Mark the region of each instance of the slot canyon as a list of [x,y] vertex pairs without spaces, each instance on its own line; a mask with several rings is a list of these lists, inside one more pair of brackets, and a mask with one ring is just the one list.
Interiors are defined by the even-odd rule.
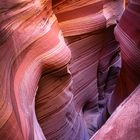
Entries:
[[140,55],[140,0],[0,0],[0,140],[140,140]]

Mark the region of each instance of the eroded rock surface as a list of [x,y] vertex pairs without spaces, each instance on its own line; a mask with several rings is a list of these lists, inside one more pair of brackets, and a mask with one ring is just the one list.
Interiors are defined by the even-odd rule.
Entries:
[[[38,88],[38,83],[42,74],[47,73],[51,73],[56,70],[66,66],[72,56],[69,49],[65,43],[60,29],[56,18],[51,9],[52,5],[51,1],[30,1],[26,0],[24,1],[0,1],[0,35],[1,39],[0,44],[0,96],[1,94],[0,103],[0,139],[5,140],[44,140],[46,139],[38,122],[36,117],[35,110],[35,100],[36,92]],[[66,95],[68,99],[71,95]]]
[[140,54],[139,48],[140,34],[139,30],[140,18],[139,14],[140,10],[140,2],[135,0],[131,0],[133,1],[130,1],[122,16],[118,25],[116,26],[115,31],[116,40],[119,42],[120,46],[121,53],[122,59],[122,66],[116,88],[109,101],[107,107],[110,114],[114,111],[119,104],[124,100],[124,101],[117,109],[112,115],[103,127],[97,132],[95,136],[93,136],[92,140],[101,140],[99,139],[108,140],[139,140],[140,138],[140,114],[139,116],[140,108],[139,98],[140,90],[140,85],[139,87],[140,79],[139,69],[140,71],[139,63],[140,65],[139,52]]
[[[139,83],[139,61],[138,57],[139,33],[139,14],[139,2],[136,0],[130,3],[122,16],[124,8],[124,4],[123,0],[55,0],[4,0],[0,1],[0,96],[0,139],[5,140],[88,140],[105,122],[115,109],[136,87]],[[102,140],[104,133],[99,133],[106,129],[101,128],[97,134],[99,137],[95,135],[94,139]],[[138,88],[135,95],[130,98],[126,105],[132,103],[138,95]],[[114,122],[119,126],[116,117],[112,122],[109,121],[110,126]],[[120,75],[116,90],[114,91],[118,79],[119,71]],[[122,57],[122,68],[120,73],[121,63],[120,50]],[[124,113],[131,111],[134,108],[129,108]],[[116,40],[114,34],[114,28],[119,21],[115,30]],[[124,133],[127,128],[126,125],[129,121],[124,126]],[[123,119],[123,112],[118,109],[121,114]],[[127,26],[133,27],[127,30]],[[135,17],[137,21],[131,20]],[[136,115],[137,109],[133,111]],[[111,138],[111,134],[106,138]],[[134,137],[138,136],[137,131],[135,136]],[[135,101],[138,103],[139,98]],[[121,109],[124,110],[126,106]],[[114,115],[110,120],[116,116]],[[140,120],[136,118],[137,122]]]
[[95,135],[91,140],[128,140],[139,140],[140,138],[140,106],[139,102],[140,98],[140,86],[138,86],[131,94],[128,98],[125,99],[115,111],[105,124]]
[[109,116],[107,109],[107,101],[111,93],[113,92],[121,65],[121,63],[118,44],[115,40],[114,33],[113,35],[115,25],[120,18],[124,8],[123,1],[119,0],[114,2],[115,1],[104,1],[100,0],[96,1],[89,1],[82,0],[78,1],[70,1],[54,2],[53,9],[57,17],[66,41],[72,53],[72,59],[70,65],[70,69],[72,74],[73,80],[73,91],[75,99],[75,104],[77,111],[83,111],[79,113],[82,113],[86,124],[88,129],[89,135],[92,136],[97,130],[106,120]]
[[118,82],[117,87],[114,94],[113,93],[112,98],[109,107],[110,112],[113,112],[116,107],[120,103],[127,97],[130,95],[140,82],[140,72],[139,74],[140,66],[140,61],[139,56],[140,52],[139,48],[140,36],[140,31],[139,33],[140,25],[139,27],[140,22],[140,18],[139,14],[140,10],[139,11],[140,6],[140,2],[136,1],[137,0],[133,0],[131,1],[130,1],[127,7],[122,16],[120,21],[115,30],[115,32],[116,40],[119,42],[121,51],[122,61],[122,67],[119,78]]

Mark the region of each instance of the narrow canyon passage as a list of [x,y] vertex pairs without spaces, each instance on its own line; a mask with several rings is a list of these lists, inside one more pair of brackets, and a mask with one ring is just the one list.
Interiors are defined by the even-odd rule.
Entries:
[[0,96],[0,140],[140,140],[140,89],[139,84],[140,76],[139,72],[140,68],[139,47],[140,43],[140,4],[139,0],[132,0],[128,1],[120,0],[32,0],[1,0],[0,3]]

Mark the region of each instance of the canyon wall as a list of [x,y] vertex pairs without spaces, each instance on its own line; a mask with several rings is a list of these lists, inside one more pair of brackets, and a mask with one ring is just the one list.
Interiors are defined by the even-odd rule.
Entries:
[[106,0],[104,1],[100,0],[96,1],[94,0],[90,1],[86,0],[74,1],[70,1],[56,1],[53,4],[53,10],[57,17],[64,36],[66,42],[71,50],[72,58],[70,64],[70,70],[72,74],[73,84],[73,90],[75,106],[77,110],[83,117],[87,127],[89,135],[92,136],[100,127],[107,119],[110,115],[107,108],[107,101],[114,89],[121,65],[120,54],[118,43],[115,39],[114,34],[114,28],[121,16],[124,9],[124,4],[122,0],[115,1],[110,1]]
[[[113,127],[115,123],[119,127],[119,120],[115,118],[120,113],[120,118],[124,119],[122,115],[134,109],[138,101],[139,88],[135,91],[133,96],[130,96],[124,106],[121,105],[111,118],[107,122],[104,127],[100,129],[96,136],[93,134],[102,126],[121,102],[136,88],[139,83],[139,65],[138,54],[139,36],[138,27],[139,23],[138,14],[139,10],[138,1],[134,0],[130,3],[122,16],[124,8],[124,0],[118,0],[52,0],[1,0],[0,5],[0,93],[1,97],[0,102],[0,139],[5,140],[88,140],[94,135],[92,139],[101,140],[105,134],[101,132],[109,128],[108,125]],[[112,135],[118,135],[113,131],[107,131],[109,134],[107,138],[112,140]],[[133,108],[126,109],[126,106],[134,102]],[[124,126],[124,133],[127,128],[128,121]],[[135,15],[137,22],[132,20]],[[126,30],[129,25],[131,30]],[[135,115],[138,109],[134,110]],[[136,131],[135,137],[139,134]],[[114,27],[115,29],[115,37],[114,34]],[[115,27],[118,22],[120,23]],[[133,119],[139,121],[138,119]]]
[[115,29],[115,33],[116,39],[119,43],[119,44],[121,50],[122,66],[116,88],[109,101],[107,105],[110,114],[114,111],[119,104],[124,100],[124,101],[117,109],[108,120],[106,124],[93,136],[92,140],[101,140],[99,139],[108,140],[117,140],[115,139],[124,140],[139,140],[140,138],[140,114],[139,116],[140,108],[139,98],[140,90],[140,85],[139,87],[140,80],[140,76],[139,72],[140,68],[140,61],[139,57],[140,49],[139,51],[140,31],[139,33],[140,25],[140,14],[139,16],[140,10],[140,2],[136,0],[133,0],[128,3],[128,7],[125,10],[119,22]]
[[124,100],[114,112],[110,118],[108,120],[102,127],[90,140],[102,140],[100,139],[107,140],[139,140],[140,138],[140,106],[139,102],[140,98],[140,86],[137,86],[137,87],[131,94],[128,98]]
[[[52,11],[52,1],[43,1],[15,0],[0,1],[0,10],[1,14],[0,23],[0,35],[1,39],[0,44],[0,90],[0,97],[1,95],[0,104],[0,139],[5,140],[44,140],[46,139],[38,122],[35,111],[35,104],[39,104],[39,100],[35,103],[35,99],[38,88],[39,83],[41,76],[48,74],[50,77],[49,73],[57,72],[59,69],[56,80],[57,80],[61,73],[65,75],[64,81],[59,78],[58,85],[60,80],[62,83],[67,85],[70,79],[69,74],[66,70],[66,66],[69,61],[71,57],[71,53],[69,49],[65,43],[63,36],[58,24],[56,17]],[[62,98],[60,102],[64,100],[65,102],[69,100],[71,96],[69,93],[62,96]],[[59,105],[56,103],[57,107]]]
[[139,72],[140,68],[139,63],[140,63],[139,54],[140,53],[139,50],[140,32],[139,31],[140,27],[139,26],[140,22],[139,15],[140,9],[139,11],[140,5],[139,7],[140,2],[136,1],[137,0],[133,0],[131,1],[130,1],[122,16],[120,21],[118,25],[116,26],[115,31],[116,40],[119,42],[119,45],[121,49],[122,65],[122,67],[115,92],[112,96],[112,98],[110,102],[110,112],[113,112],[116,107],[120,103],[127,97],[131,94],[132,91],[136,88],[140,81],[140,76]]

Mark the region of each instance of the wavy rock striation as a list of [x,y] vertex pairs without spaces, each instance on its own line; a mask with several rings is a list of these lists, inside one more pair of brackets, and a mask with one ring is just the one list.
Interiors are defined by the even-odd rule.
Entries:
[[116,84],[117,77],[121,66],[120,59],[118,43],[115,40],[114,33],[114,28],[122,13],[124,7],[123,5],[123,1],[119,0],[115,2],[113,1],[94,0],[90,1],[86,0],[82,0],[76,1],[77,0],[70,1],[67,0],[63,1],[55,1],[53,4],[53,10],[57,16],[58,20],[66,41],[72,53],[72,59],[70,65],[70,69],[72,74],[73,84],[73,90],[75,106],[77,111],[84,120],[88,130],[89,136],[92,136],[106,120],[109,116],[106,105],[109,97],[108,97],[113,91]]
[[[4,0],[0,1],[0,81],[0,139],[5,140],[88,140],[105,122],[119,104],[136,88],[139,83],[139,50],[139,17],[139,4],[138,0],[132,0],[129,4],[122,17],[124,8],[124,4],[123,0],[55,0]],[[128,111],[130,116],[137,114],[138,109],[132,111],[138,103],[139,86],[134,94],[127,99],[129,100],[122,105],[107,122],[104,127],[100,129],[93,139],[112,139],[112,135],[117,135],[115,127],[120,128],[118,114],[123,120]],[[139,120],[136,115],[132,122],[128,121],[124,125],[124,130],[121,134],[123,140],[129,138],[124,134],[128,124],[134,126]],[[131,136],[134,134],[134,139],[139,136],[137,132],[132,131]],[[130,108],[126,109],[126,106],[134,102],[136,103]],[[120,22],[115,29],[116,41],[113,31],[118,21]],[[122,64],[122,68],[120,73],[121,66],[120,49],[121,47]],[[116,92],[114,91],[117,82]],[[118,83],[117,80],[120,71]],[[130,127],[127,132],[131,131]],[[136,18],[136,22],[132,19]],[[108,125],[112,126],[109,129]],[[106,138],[106,131],[108,135]],[[130,26],[129,30],[126,29]]]
[[124,140],[139,140],[140,136],[140,112],[140,106],[139,102],[140,98],[140,86],[138,86],[131,94],[129,97],[124,100],[114,112],[112,115],[105,124],[90,140],[101,140],[99,139],[108,140],[117,140],[115,139]]
[[[128,3],[128,7],[125,10],[121,18],[119,23],[116,27],[115,30],[115,34],[116,38],[120,45],[122,60],[122,66],[116,88],[114,92],[111,96],[107,106],[108,110],[110,114],[115,110],[116,110],[112,115],[101,129],[93,136],[91,140],[97,140],[101,139],[106,140],[117,140],[115,139],[124,140],[139,140],[140,138],[140,115],[139,117],[140,107],[139,101],[140,87],[139,85],[140,81],[140,76],[139,72],[140,68],[139,63],[140,65],[139,52],[139,48],[140,34],[139,30],[140,18],[139,14],[140,10],[140,2],[135,0],[133,0]],[[123,101],[124,102],[120,105],[119,104],[122,102]],[[116,108],[119,105],[119,107],[116,109]]]
[[122,16],[120,21],[115,30],[115,34],[116,38],[120,44],[122,60],[122,67],[117,85],[117,87],[114,94],[112,96],[109,107],[110,112],[114,112],[113,111],[116,107],[120,103],[127,97],[131,94],[131,93],[137,86],[140,82],[140,76],[139,72],[140,68],[139,64],[140,62],[139,55],[140,51],[139,48],[140,34],[139,30],[140,28],[139,26],[140,22],[140,18],[139,14],[140,10],[139,11],[140,6],[140,2],[136,1],[137,0],[133,0],[131,1],[130,1],[127,7]]
[[[65,68],[71,57],[71,54],[69,49],[65,43],[60,29],[56,18],[51,9],[51,1],[34,1],[30,2],[29,0],[21,1],[12,1],[9,0],[5,1],[0,1],[0,35],[1,39],[0,44],[0,97],[1,95],[0,104],[0,139],[7,140],[44,140],[46,139],[38,122],[36,117],[35,110],[35,100],[36,92],[38,88],[38,83],[40,79],[41,75],[54,72],[54,71]],[[72,96],[68,94],[63,95],[61,100],[68,100]],[[37,105],[40,103],[38,99]],[[42,112],[37,115],[38,117]],[[62,83],[65,83],[62,79]]]

